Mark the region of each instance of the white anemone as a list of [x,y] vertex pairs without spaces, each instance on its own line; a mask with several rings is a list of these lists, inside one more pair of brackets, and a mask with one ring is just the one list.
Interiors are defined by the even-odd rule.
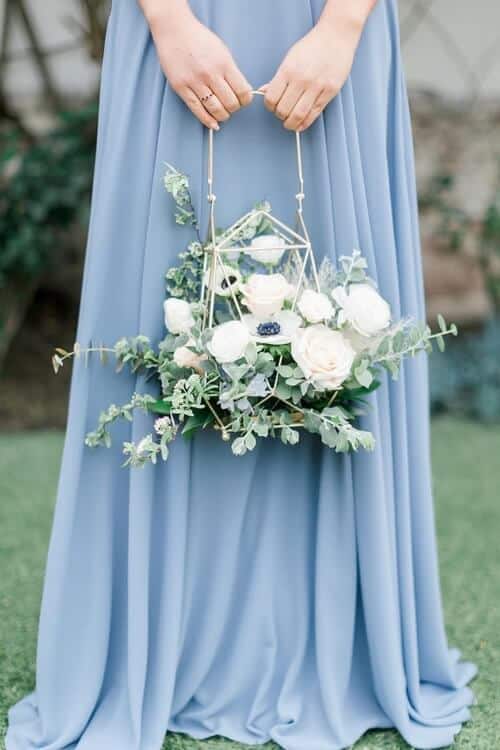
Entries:
[[239,289],[241,281],[241,275],[238,269],[230,265],[224,264],[221,266],[219,263],[216,267],[213,280],[211,277],[211,269],[209,268],[205,273],[205,285],[209,288],[213,288],[216,294],[223,297],[229,297],[233,293],[235,294]]
[[[243,321],[249,329],[252,339],[259,343],[273,344],[276,345],[289,343],[302,322],[300,316],[296,313],[290,310],[283,310],[269,317],[269,321],[263,321],[254,315],[248,314],[243,316]],[[262,328],[270,324],[277,324],[279,330],[275,333],[270,333],[266,335],[259,333],[259,328],[262,332]]]

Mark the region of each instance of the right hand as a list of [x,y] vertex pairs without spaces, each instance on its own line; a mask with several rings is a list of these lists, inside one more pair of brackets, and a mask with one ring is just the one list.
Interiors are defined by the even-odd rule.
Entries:
[[169,8],[168,3],[162,3],[159,9],[148,20],[162,68],[172,88],[183,100],[193,113],[205,126],[218,130],[220,122],[226,121],[234,112],[252,101],[252,88],[237,66],[229,50],[219,37],[200,22],[189,9],[181,12],[177,6],[174,13]]

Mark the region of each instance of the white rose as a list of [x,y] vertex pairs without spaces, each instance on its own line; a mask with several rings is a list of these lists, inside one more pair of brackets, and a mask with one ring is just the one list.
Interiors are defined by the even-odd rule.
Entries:
[[165,300],[164,305],[165,325],[171,334],[178,334],[188,332],[195,322],[193,318],[191,308],[188,302],[184,300],[176,298],[170,298]]
[[250,333],[248,327],[240,321],[234,320],[219,325],[214,328],[213,334],[211,339],[207,345],[208,350],[219,363],[232,363],[239,359],[243,356],[250,341]]
[[239,285],[243,295],[243,302],[248,309],[257,317],[262,320],[268,319],[273,314],[278,312],[282,309],[285,299],[294,294],[294,288],[287,281],[282,274],[252,274],[248,279],[247,283]]
[[375,335],[389,326],[391,319],[391,310],[389,305],[371,285],[366,283],[350,284],[348,291],[342,287],[336,287],[332,292],[332,297],[343,310],[345,320],[351,325],[353,329],[363,336],[368,337]]
[[282,257],[286,249],[286,242],[278,235],[261,235],[253,239],[248,247],[244,250],[252,259],[258,262],[274,265],[278,264]]
[[311,381],[313,385],[322,390],[335,390],[349,377],[354,359],[356,355],[350,344],[339,331],[335,331],[322,324],[318,324],[299,329],[292,340],[291,352],[292,356],[303,372],[306,378]]
[[179,367],[193,369],[199,371],[201,370],[201,363],[206,357],[195,352],[188,347],[194,343],[188,341],[187,345],[179,347],[174,351],[173,357],[175,364]]
[[307,322],[312,323],[319,323],[323,321],[328,320],[334,315],[334,308],[328,297],[324,294],[311,289],[305,289],[298,302],[298,309]]
[[238,246],[231,246],[229,247],[224,247],[220,248],[220,252],[222,253],[225,260],[229,260],[234,261],[238,260],[239,257],[242,250],[242,248]]

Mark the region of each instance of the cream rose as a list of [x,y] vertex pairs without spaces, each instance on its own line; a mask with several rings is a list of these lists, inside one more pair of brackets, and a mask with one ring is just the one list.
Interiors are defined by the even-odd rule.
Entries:
[[355,352],[343,335],[339,331],[335,331],[322,324],[318,324],[299,329],[292,340],[291,352],[293,358],[303,372],[306,378],[311,381],[314,386],[322,390],[335,390],[349,377],[355,356]]
[[212,339],[208,342],[207,347],[212,356],[221,364],[234,362],[243,356],[250,341],[250,333],[248,327],[240,321],[234,320],[219,325],[214,328]]
[[187,333],[195,323],[189,303],[184,300],[176,298],[170,298],[164,301],[164,307],[165,325],[172,334]]
[[286,249],[286,242],[278,235],[261,235],[253,239],[245,251],[252,259],[258,262],[274,265],[278,264],[282,257]]
[[334,315],[334,308],[328,297],[323,293],[310,289],[305,289],[301,295],[298,302],[298,309],[306,321],[313,324],[328,320]]
[[175,364],[179,367],[193,369],[199,371],[201,370],[201,363],[207,357],[197,353],[188,347],[195,342],[188,341],[187,345],[179,347],[174,351],[173,358]]
[[287,281],[282,274],[252,274],[248,279],[247,283],[239,285],[243,295],[243,303],[255,316],[261,320],[265,320],[282,309],[285,299],[294,294],[294,288]]
[[332,296],[338,305],[342,308],[345,320],[351,325],[353,329],[363,336],[370,337],[379,333],[389,326],[391,319],[391,310],[389,305],[371,285],[366,283],[350,284],[348,290],[339,286],[332,291]]

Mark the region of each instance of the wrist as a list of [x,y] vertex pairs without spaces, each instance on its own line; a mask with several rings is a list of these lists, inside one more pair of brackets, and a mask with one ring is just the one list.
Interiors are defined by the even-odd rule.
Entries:
[[188,0],[139,0],[147,22],[153,32],[159,25],[163,26],[166,24],[173,26],[184,23],[184,21],[193,17],[193,16]]
[[372,10],[376,3],[376,0],[327,0],[317,25],[329,31],[333,29],[339,30],[340,29],[355,36],[360,36],[367,20]]

